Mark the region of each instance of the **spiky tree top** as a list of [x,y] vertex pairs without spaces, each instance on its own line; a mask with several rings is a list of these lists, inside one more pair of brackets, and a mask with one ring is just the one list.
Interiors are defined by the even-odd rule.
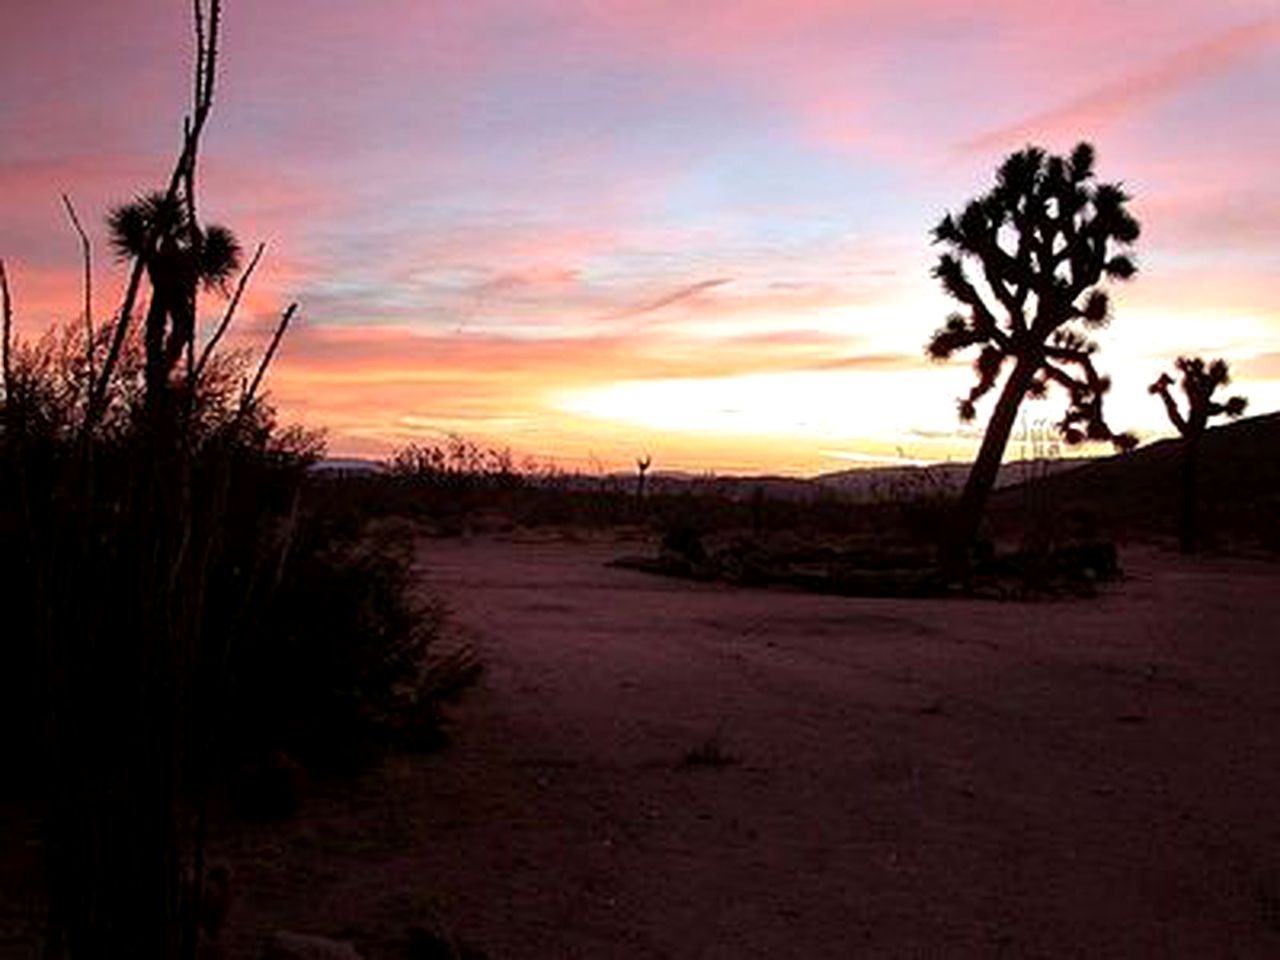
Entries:
[[189,205],[180,197],[153,192],[113,209],[107,217],[112,246],[122,259],[131,260],[139,257],[150,269],[166,258],[168,267],[180,273],[174,280],[193,289],[197,284],[226,293],[226,284],[238,268],[242,252],[238,241],[228,228],[214,224],[201,228],[190,215]]
[[1243,415],[1247,405],[1247,399],[1238,395],[1221,402],[1213,401],[1212,396],[1220,388],[1230,384],[1228,364],[1219,358],[1209,363],[1199,357],[1179,357],[1174,364],[1181,374],[1181,386],[1187,401],[1187,412],[1182,414],[1170,390],[1175,381],[1169,374],[1163,373],[1149,388],[1149,392],[1161,398],[1171,422],[1184,437],[1195,436],[1203,432],[1212,417],[1225,415],[1234,418]]
[[1031,396],[1043,396],[1054,382],[1066,390],[1071,404],[1058,427],[1067,443],[1107,439],[1123,449],[1134,444],[1131,435],[1113,433],[1104,421],[1102,403],[1111,381],[1097,372],[1092,359],[1097,347],[1088,333],[1109,323],[1109,296],[1099,285],[1106,280],[1127,280],[1137,272],[1130,248],[1139,235],[1140,225],[1126,208],[1129,197],[1118,184],[1094,182],[1094,148],[1082,142],[1065,158],[1032,146],[1009,156],[998,170],[995,186],[956,215],[948,213],[933,231],[934,242],[946,246],[933,271],[946,291],[966,308],[950,315],[928,343],[927,353],[940,361],[973,346],[982,348],[974,364],[979,381],[958,404],[962,420],[974,418],[976,401],[996,386],[1007,360],[1026,361],[1035,369],[1026,389]]
[[190,353],[194,345],[197,288],[216,289],[226,295],[228,282],[239,266],[242,248],[228,228],[213,224],[202,229],[195,218],[193,194],[153,192],[112,210],[107,219],[113,247],[122,260],[136,260],[145,270],[151,286],[151,301],[147,314],[145,334],[148,389],[156,396],[185,349]]

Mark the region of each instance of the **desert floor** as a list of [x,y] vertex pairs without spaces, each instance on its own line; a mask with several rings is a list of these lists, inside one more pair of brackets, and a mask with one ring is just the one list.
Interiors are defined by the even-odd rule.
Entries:
[[1022,603],[850,599],[693,584],[604,566],[638,544],[483,539],[421,541],[418,553],[425,585],[446,599],[489,669],[457,709],[455,744],[437,755],[395,758],[353,784],[316,784],[301,817],[283,826],[248,827],[223,842],[238,882],[233,945],[246,946],[277,926],[352,939],[367,957],[402,956],[405,933],[412,924],[443,925],[491,957],[800,958],[868,956],[1241,957],[1280,956],[1280,568],[1246,561],[1196,560],[1134,547],[1121,554],[1128,576],[1095,598]]

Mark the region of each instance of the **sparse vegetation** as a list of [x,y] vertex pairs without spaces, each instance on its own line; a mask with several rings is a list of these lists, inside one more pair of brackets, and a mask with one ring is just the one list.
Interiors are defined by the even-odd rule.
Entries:
[[638,501],[643,501],[645,495],[647,474],[652,464],[652,457],[647,453],[636,459],[637,472],[636,487],[636,497]]
[[[196,156],[214,92],[222,3],[195,4],[198,37],[194,99],[169,186],[113,213],[109,224],[119,251],[133,261],[122,305],[98,330],[91,316],[89,241],[68,199],[65,203],[85,247],[85,316],[33,343],[15,335],[8,278],[0,264],[3,305],[3,393],[0,408],[0,574],[7,587],[2,697],[10,774],[41,783],[48,904],[45,957],[195,957],[206,878],[206,839],[212,799],[240,767],[294,752],[313,763],[371,737],[423,745],[438,732],[438,697],[475,674],[464,653],[433,665],[426,656],[443,612],[408,598],[409,553],[323,515],[308,502],[307,470],[322,452],[318,437],[279,425],[260,388],[296,308],[288,307],[258,363],[214,349],[231,322],[255,256],[196,360],[201,284],[221,293],[238,265],[238,245],[227,229],[201,226],[196,217]],[[148,292],[151,298],[140,330],[137,306]]]
[[[1177,359],[1185,410],[1167,373],[1151,384],[1182,439],[1064,474],[1048,469],[1056,441],[1136,445],[1103,417],[1111,380],[1096,368],[1093,334],[1111,320],[1107,283],[1132,278],[1139,227],[1120,184],[1096,182],[1091,145],[1057,157],[1030,146],[1002,162],[993,188],[935,227],[936,278],[959,305],[925,348],[939,362],[974,347],[977,382],[958,403],[965,422],[990,391],[999,395],[962,491],[944,466],[901,471],[861,501],[849,489],[778,478],[677,477],[645,452],[616,473],[574,474],[455,436],[402,449],[376,472],[324,473],[321,435],[283,425],[265,394],[266,378],[299,310],[289,303],[257,349],[231,352],[224,341],[265,250],[202,218],[197,163],[217,81],[223,0],[196,0],[192,101],[168,180],[110,211],[104,228],[127,274],[119,307],[95,323],[91,240],[69,195],[61,199],[84,256],[83,313],[38,339],[16,333],[9,273],[0,259],[0,554],[6,619],[0,650],[0,739],[17,805],[37,809],[44,877],[43,956],[184,959],[231,954],[232,867],[209,859],[212,835],[259,869],[252,927],[291,911],[321,913],[343,940],[280,928],[264,939],[267,957],[310,954],[484,957],[449,925],[427,916],[419,884],[463,880],[442,899],[528,955],[705,953],[723,943],[815,956],[857,940],[868,952],[925,951],[931,937],[964,953],[1077,944],[1082,915],[1139,945],[1252,943],[1280,932],[1280,886],[1266,823],[1268,726],[1271,622],[1268,570],[1236,561],[1198,570],[1133,553],[1141,602],[957,617],[953,603],[846,602],[843,597],[1012,599],[1085,594],[1121,573],[1116,542],[1098,528],[1103,508],[1145,534],[1143,510],[1172,512],[1169,464],[1181,458],[1180,541],[1184,553],[1237,530],[1280,549],[1276,415],[1207,434],[1211,419],[1243,414],[1245,398],[1213,399],[1230,381],[1225,360]],[[475,338],[509,334],[551,290],[586,292],[598,307],[645,271],[577,268],[599,239],[513,245],[529,270],[494,276],[469,253],[494,239],[468,202],[446,216],[463,253],[431,280],[395,261],[387,271],[460,302],[502,289],[516,309]],[[368,761],[445,742],[444,705],[481,674],[476,654],[451,631],[447,607],[420,589],[421,534],[468,539],[434,544],[445,584],[494,652],[496,684],[476,710],[494,725],[459,764]],[[762,346],[779,354],[759,371],[767,390],[779,370],[894,369],[897,358],[845,357],[829,369],[810,354],[835,339],[826,325],[793,339],[721,337],[718,306],[705,336],[660,359],[665,379],[716,382],[716,368],[673,355],[712,346],[729,365]],[[630,328],[666,331],[706,291],[739,279],[728,272],[615,314],[594,309],[607,334],[553,345],[600,354],[602,376],[621,376]],[[1027,434],[1037,453],[996,532],[996,477],[1022,403],[1058,385],[1069,399],[1065,415]],[[744,275],[742,300],[792,288],[824,311],[834,288],[806,269],[768,286]],[[646,583],[602,566],[613,540],[642,541],[658,553],[613,564],[706,583]],[[1197,509],[1200,482],[1233,494],[1231,524]],[[751,764],[737,752],[708,712],[741,718]],[[1210,906],[1171,932],[1169,905],[1199,898]],[[672,879],[734,903],[713,917]],[[629,407],[563,401],[578,423]],[[348,791],[315,782],[364,770],[373,774]],[[601,530],[609,532],[568,557],[554,544]],[[470,537],[556,527],[543,536],[475,543]],[[288,819],[311,805],[289,836],[250,822]],[[1128,895],[1098,910],[1097,890]],[[747,596],[722,585],[780,589]],[[11,940],[0,909],[0,952]],[[1061,817],[1064,795],[1083,813]]]

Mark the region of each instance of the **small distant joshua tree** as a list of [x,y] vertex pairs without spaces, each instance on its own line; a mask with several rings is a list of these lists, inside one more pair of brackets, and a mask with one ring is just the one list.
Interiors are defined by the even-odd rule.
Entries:
[[1209,420],[1218,416],[1239,417],[1244,413],[1248,401],[1242,396],[1234,396],[1223,402],[1213,401],[1213,393],[1230,383],[1229,369],[1225,360],[1217,359],[1208,363],[1200,357],[1179,357],[1174,364],[1181,375],[1180,384],[1186,400],[1186,412],[1181,411],[1170,390],[1176,380],[1165,372],[1149,387],[1149,392],[1160,397],[1170,420],[1181,436],[1183,447],[1182,452],[1179,530],[1180,549],[1184,553],[1194,553],[1200,546],[1197,511],[1197,478],[1200,441],[1208,426]]
[[1121,450],[1135,445],[1133,436],[1112,431],[1103,417],[1103,399],[1110,387],[1110,378],[1099,374],[1092,359],[1098,348],[1087,332],[1106,326],[1111,316],[1109,295],[1099,285],[1106,280],[1127,280],[1137,272],[1129,249],[1141,233],[1139,223],[1126,208],[1129,197],[1118,184],[1094,182],[1094,147],[1082,142],[1065,158],[1032,146],[1009,156],[999,168],[993,189],[968,203],[958,215],[948,213],[933,231],[934,242],[946,246],[933,271],[947,293],[962,305],[927,342],[928,356],[941,361],[971,347],[981,347],[974,364],[979,381],[958,404],[961,420],[975,419],[977,401],[997,386],[1008,363],[1012,363],[968,478],[947,540],[944,561],[952,574],[963,572],[1023,398],[1044,396],[1053,383],[1066,390],[1071,405],[1057,427],[1067,444],[1108,440]]
[[637,468],[637,480],[636,495],[638,500],[643,500],[645,493],[647,476],[647,472],[651,465],[651,455],[647,452],[642,456],[637,458],[636,462]]

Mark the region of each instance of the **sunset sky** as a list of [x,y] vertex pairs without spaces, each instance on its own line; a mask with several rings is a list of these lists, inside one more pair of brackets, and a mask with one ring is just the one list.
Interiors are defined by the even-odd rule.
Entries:
[[[1181,352],[1227,357],[1254,414],[1280,409],[1280,17],[1274,0],[1025,2],[1020,0],[227,0],[221,83],[203,155],[203,214],[232,227],[246,245],[271,244],[246,311],[243,343],[260,344],[285,301],[300,301],[299,322],[283,348],[270,388],[286,418],[327,428],[331,454],[375,456],[450,432],[585,469],[622,466],[648,450],[656,468],[811,473],[881,460],[969,458],[977,432],[956,422],[955,399],[972,381],[967,357],[939,366],[924,359],[923,344],[951,307],[930,276],[929,232],[942,213],[987,188],[1002,156],[1030,142],[1065,151],[1081,138],[1097,144],[1101,178],[1124,181],[1143,226],[1137,279],[1119,288],[1113,326],[1101,334],[1101,365],[1115,377],[1109,420],[1147,437],[1167,431],[1162,408],[1144,389]],[[77,315],[79,255],[58,203],[69,190],[95,235],[100,317],[118,274],[101,227],[104,211],[168,175],[188,91],[189,5],[185,0],[6,0],[0,48],[0,242],[25,332]],[[1028,422],[1060,416],[1062,397],[1026,406]]]

